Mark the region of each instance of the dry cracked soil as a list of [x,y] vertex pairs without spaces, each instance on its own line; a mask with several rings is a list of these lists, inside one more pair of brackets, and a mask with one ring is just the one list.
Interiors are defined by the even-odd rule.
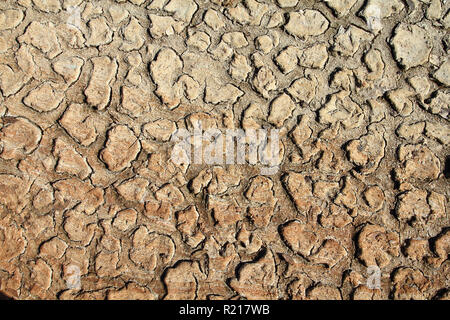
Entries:
[[[441,0],[78,0],[2,0],[0,10],[0,293],[16,299],[450,299],[450,228],[448,208],[450,165],[449,145],[450,65],[450,1]],[[278,131],[275,170],[266,175],[249,157],[241,164],[208,163],[173,160],[173,134],[183,129],[192,131],[200,126],[220,133],[202,142],[206,148],[232,129]]]

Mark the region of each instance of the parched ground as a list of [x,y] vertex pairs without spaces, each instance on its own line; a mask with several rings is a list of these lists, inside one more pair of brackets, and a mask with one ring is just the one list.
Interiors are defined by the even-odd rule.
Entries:
[[[19,299],[450,299],[450,226],[448,208],[450,165],[449,147],[450,63],[450,0],[118,0],[2,0],[0,6],[0,292]],[[262,175],[260,165],[189,164],[173,161],[171,136],[178,128],[191,130],[201,124],[204,129],[280,129],[279,168],[274,174]],[[380,286],[373,288],[368,282],[379,274]]]

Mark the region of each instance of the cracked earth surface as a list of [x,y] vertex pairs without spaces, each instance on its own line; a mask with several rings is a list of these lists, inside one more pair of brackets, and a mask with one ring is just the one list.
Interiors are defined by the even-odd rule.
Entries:
[[[450,25],[450,2],[437,0],[107,0],[1,0],[0,4],[0,292],[18,299],[450,299],[450,273],[449,185]],[[264,176],[257,165],[205,165],[176,163],[171,160],[171,136],[178,128],[192,129],[201,122],[203,128],[234,129],[276,128],[280,130],[279,172]],[[380,287],[367,286],[370,267],[380,269]]]

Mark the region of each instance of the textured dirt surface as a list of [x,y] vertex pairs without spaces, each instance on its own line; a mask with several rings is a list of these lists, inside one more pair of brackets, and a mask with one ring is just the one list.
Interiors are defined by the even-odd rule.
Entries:
[[[450,299],[449,171],[450,39],[450,1],[441,0],[241,0],[17,0],[0,1],[0,292],[19,299]],[[257,164],[219,165],[175,163],[171,158],[171,135],[179,128],[194,129],[200,122],[204,128],[233,129],[280,128],[279,171],[263,176]],[[380,287],[373,288],[367,284],[373,270],[380,270]]]

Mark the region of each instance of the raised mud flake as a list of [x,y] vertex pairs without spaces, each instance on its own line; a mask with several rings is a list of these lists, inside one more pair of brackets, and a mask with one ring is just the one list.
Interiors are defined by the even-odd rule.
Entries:
[[158,141],[169,141],[171,137],[175,132],[177,128],[176,124],[172,121],[167,119],[160,119],[149,123],[145,124],[143,128],[143,132],[150,137]]
[[16,258],[25,252],[26,247],[28,242],[24,234],[24,230],[20,228],[6,218],[0,221],[0,242],[2,250],[0,250],[0,266],[3,269],[9,269],[8,264],[9,266],[10,261]]
[[382,0],[368,0],[362,12],[362,16],[365,18],[366,22],[371,30],[375,33],[377,33],[381,31],[383,27],[383,19],[399,13],[404,7],[404,4],[399,0],[395,0],[387,2]]
[[129,12],[125,9],[119,5],[112,5],[108,8],[108,12],[112,20],[113,24],[117,25],[118,24],[119,24],[129,16]]
[[256,261],[246,263],[237,271],[237,278],[233,278],[230,283],[230,286],[242,296],[245,298],[254,300],[267,299],[276,299],[278,295],[276,289],[277,277],[275,273],[275,262],[273,253],[269,249],[264,248],[265,251],[261,257]]
[[174,18],[185,22],[188,23],[190,22],[194,14],[197,10],[198,9],[198,5],[192,0],[170,0],[170,1],[164,8],[164,10],[173,13]]
[[335,36],[333,49],[340,54],[344,56],[353,56],[359,49],[362,43],[370,41],[374,38],[372,34],[367,32],[360,28],[353,25],[350,25],[346,30],[341,26]]
[[307,213],[311,207],[313,203],[312,189],[312,185],[309,177],[308,177],[303,174],[295,172],[289,172],[283,179],[284,184],[297,209],[303,214]]
[[393,298],[396,300],[423,300],[427,299],[428,295],[427,290],[430,286],[430,281],[425,277],[421,271],[411,268],[407,267],[403,267],[395,271],[393,278],[394,287],[393,292]]
[[24,86],[25,82],[29,80],[30,76],[28,75],[22,75],[17,73],[11,66],[4,64],[0,64],[0,86],[1,92],[3,96],[8,97],[16,93]]
[[428,147],[423,145],[415,145],[409,144],[400,146],[398,150],[398,157],[401,163],[400,167],[395,170],[396,178],[401,181],[413,179],[424,180],[432,180],[437,179],[440,173],[441,167],[440,161]]
[[100,16],[99,18],[95,18],[89,21],[88,25],[90,31],[86,43],[87,46],[99,46],[107,44],[111,42],[113,33],[109,27],[105,18]]
[[438,123],[439,122],[428,121],[426,124],[425,131],[425,135],[436,140],[445,145],[449,145],[450,143],[450,132],[445,125]]
[[33,201],[32,203],[34,208],[38,210],[41,214],[45,214],[49,212],[52,208],[52,207],[54,200],[54,194],[52,186],[48,184],[44,186],[43,186],[41,190],[34,196]]
[[175,266],[168,268],[166,273],[164,275],[163,281],[167,288],[167,293],[164,299],[169,300],[191,300],[197,298],[197,291],[199,283],[207,277],[204,274],[201,270],[198,262],[192,261],[180,261]]
[[120,289],[112,289],[108,290],[107,295],[107,300],[157,300],[157,295],[152,292],[147,288],[139,285],[135,283],[127,283],[126,286]]
[[371,186],[365,190],[363,195],[366,202],[370,208],[374,212],[379,211],[383,206],[385,198],[383,190],[378,186]]
[[264,35],[257,37],[255,40],[255,47],[259,50],[261,50],[264,54],[268,54],[274,47],[274,42],[272,38],[270,36],[266,35]]
[[0,157],[5,160],[20,159],[25,157],[37,148],[42,137],[41,129],[36,125],[27,119],[23,118],[3,117],[3,126],[0,132]]
[[151,271],[155,270],[159,266],[164,266],[170,264],[175,252],[175,245],[173,241],[170,237],[153,232],[150,232],[146,227],[142,226],[133,233],[132,240],[132,247],[129,254],[131,260],[137,265],[146,270]]
[[82,66],[84,65],[84,59],[74,56],[72,57],[64,57],[60,58],[53,63],[52,66],[55,71],[62,76],[68,85],[70,85],[77,81],[80,75]]
[[175,207],[180,205],[184,202],[185,198],[183,194],[179,189],[179,188],[175,186],[172,184],[166,184],[166,185],[162,187],[157,191],[155,192],[155,196],[158,201],[166,202],[169,203]]
[[252,179],[249,187],[245,193],[246,198],[251,201],[253,206],[248,208],[248,215],[251,220],[255,226],[260,227],[266,227],[269,223],[274,213],[274,208],[276,204],[278,199],[274,195],[273,188],[273,184],[272,180],[266,177],[262,176],[258,176]]
[[267,99],[270,97],[270,93],[275,90],[277,89],[277,80],[273,73],[271,69],[266,67],[260,67],[255,73],[252,83],[257,92],[259,92],[263,97]]
[[433,114],[439,115],[441,117],[448,120],[450,113],[450,107],[447,102],[450,100],[450,91],[446,90],[439,90],[431,95],[433,96],[423,102],[421,105],[423,108]]
[[306,224],[303,224],[298,221],[294,220],[285,224],[280,227],[280,234],[282,238],[285,242],[295,253],[300,254],[304,257],[308,257],[312,251],[319,243],[318,237],[312,227]]
[[298,1],[299,0],[276,0],[277,4],[282,8],[296,7],[295,6],[297,5]]
[[352,217],[348,213],[349,210],[343,207],[338,206],[332,203],[330,206],[329,212],[322,213],[319,218],[319,221],[322,226],[326,228],[342,228],[348,225],[353,221]]
[[289,73],[293,71],[296,67],[298,63],[298,57],[300,53],[300,50],[296,47],[292,46],[288,46],[288,47],[281,51],[275,59],[275,61],[283,73]]
[[80,49],[85,48],[86,39],[81,30],[77,27],[69,23],[64,23],[57,26],[57,35],[59,40],[62,45],[66,44],[69,47],[75,49]]
[[143,176],[148,177],[152,181],[157,184],[162,185],[173,178],[179,173],[184,173],[189,165],[182,161],[179,161],[182,163],[175,163],[171,157],[171,152],[161,151],[163,152],[157,152],[150,154],[148,158],[147,167],[139,172]]
[[305,300],[306,298],[306,290],[312,286],[313,282],[306,274],[299,274],[294,280],[287,285],[286,290],[287,295],[293,300]]
[[274,214],[274,205],[273,203],[271,204],[265,205],[257,207],[249,207],[248,210],[248,216],[254,225],[259,228],[263,228],[268,226]]
[[405,254],[407,257],[417,261],[422,261],[426,258],[424,257],[429,257],[432,255],[429,246],[429,242],[428,240],[416,239],[408,239],[404,250]]
[[217,11],[212,9],[208,9],[205,14],[203,18],[204,22],[211,28],[215,31],[217,31],[225,27],[225,24],[221,16]]
[[222,41],[227,44],[231,47],[235,49],[243,48],[244,47],[248,46],[248,42],[243,32],[229,32],[225,33],[222,37]]
[[71,209],[76,207],[76,209],[89,215],[92,215],[96,210],[104,201],[104,191],[100,188],[92,186],[89,182],[85,182],[75,178],[71,178],[60,180],[52,184],[55,191],[55,207],[63,209]]
[[268,113],[263,110],[266,108],[261,108],[260,104],[252,103],[245,109],[243,116],[242,123],[242,128],[246,130],[251,129],[257,129],[262,128],[263,123],[266,121],[266,113]]
[[364,61],[369,71],[368,75],[367,76],[367,80],[372,81],[380,79],[383,76],[385,68],[385,64],[383,60],[381,51],[376,49],[371,49],[364,57]]
[[307,291],[307,300],[342,300],[342,296],[340,290],[337,288],[332,286],[321,284],[318,285],[313,287],[308,290]]
[[92,170],[87,162],[86,158],[81,155],[76,149],[60,138],[56,140],[54,147],[53,153],[57,159],[57,164],[55,170],[59,173],[63,173],[76,176],[83,180],[91,174]]
[[449,230],[442,232],[436,239],[434,243],[434,252],[437,257],[429,257],[427,261],[436,267],[441,266],[446,260],[447,262],[450,252],[450,230]]
[[27,197],[27,193],[30,186],[26,180],[14,175],[6,174],[0,174],[0,203],[8,209],[14,212],[18,213],[22,211],[28,201]]
[[394,49],[395,57],[398,63],[406,69],[421,65],[427,62],[432,49],[432,45],[428,35],[427,31],[416,25],[410,25],[402,23],[396,27],[394,36],[390,42]]
[[84,94],[86,95],[87,101],[91,106],[95,107],[100,110],[104,110],[109,103],[111,94],[111,89],[110,85],[116,73],[118,66],[116,61],[108,57],[104,56],[105,57],[95,57],[91,59],[93,65],[93,69],[89,83],[88,87],[85,89]]
[[397,205],[396,210],[397,215],[400,220],[408,222],[415,221],[424,221],[429,216],[430,210],[426,200],[427,196],[427,192],[423,190],[416,190],[412,191],[409,191],[399,196]]
[[324,1],[329,7],[333,9],[337,16],[344,16],[344,15],[348,14],[349,10],[354,6],[357,1],[358,0],[324,0]]
[[237,225],[235,224],[243,219],[242,214],[242,210],[233,198],[223,198],[212,196],[208,196],[207,203],[207,209],[212,212],[212,216],[217,226],[223,228],[228,228]]
[[354,90],[355,86],[355,76],[354,71],[347,69],[340,69],[342,70],[337,70],[333,75],[332,74],[331,87],[349,91]]
[[410,190],[399,195],[397,201],[395,209],[396,214],[399,220],[406,223],[416,226],[418,224],[427,224],[428,222],[432,222],[440,218],[445,217],[446,207],[446,201],[445,196],[434,192],[428,192],[424,190]]
[[295,104],[290,97],[286,94],[282,94],[274,100],[271,104],[269,115],[267,121],[273,124],[277,127],[282,127],[286,120],[292,116],[292,113],[296,107]]
[[95,118],[84,105],[80,104],[71,104],[66,110],[63,115],[59,121],[64,128],[75,140],[84,146],[88,146],[93,143],[96,139],[98,135],[95,125]]
[[225,193],[234,187],[238,186],[241,182],[242,176],[239,171],[235,167],[231,167],[227,169],[222,168],[224,167],[215,166],[212,170],[212,177],[210,182],[207,188],[207,192],[212,195],[222,194]]
[[387,95],[388,100],[390,101],[393,107],[400,115],[404,116],[408,116],[413,112],[414,104],[413,98],[414,92],[408,87],[403,87],[388,92]]
[[279,11],[276,11],[271,15],[268,23],[267,24],[267,28],[274,28],[279,27],[283,24],[285,19],[284,18],[283,13]]
[[358,237],[357,244],[361,251],[359,257],[363,261],[366,266],[378,266],[382,268],[390,264],[393,257],[398,257],[400,253],[399,239],[399,235],[395,233],[386,231],[384,227],[376,225],[372,225],[368,224],[362,229]]
[[123,232],[125,232],[129,230],[136,225],[137,217],[138,216],[136,210],[132,209],[125,209],[120,211],[116,214],[116,215],[113,220],[112,226]]
[[117,172],[121,171],[130,166],[132,161],[137,157],[141,149],[141,145],[139,141],[132,131],[127,126],[121,125],[117,125],[108,131],[108,138],[104,149],[100,153],[100,159],[105,162],[109,170]]
[[316,94],[317,88],[318,83],[316,79],[312,78],[308,78],[304,77],[306,78],[301,78],[297,79],[291,84],[289,88],[287,88],[287,92],[293,97],[296,102],[300,102],[309,103],[313,100]]
[[123,86],[121,90],[122,95],[122,103],[118,110],[123,113],[127,114],[132,117],[136,118],[149,111],[150,111],[150,107],[148,102],[149,98],[148,93],[144,90],[140,88],[131,87],[127,86]]
[[70,240],[78,243],[82,246],[86,246],[90,243],[94,236],[95,231],[97,227],[96,222],[96,218],[93,216],[89,216],[84,213],[77,210],[71,210],[66,213],[63,225],[64,230],[67,234]]
[[413,123],[408,123],[404,122],[398,127],[396,131],[397,135],[407,140],[411,141],[416,142],[421,138],[425,128],[426,123],[423,121],[419,122]]
[[368,134],[363,136],[357,140],[353,140],[347,145],[346,150],[347,150],[349,159],[359,168],[361,172],[365,174],[369,174],[375,171],[379,166],[380,162],[383,158],[385,154],[386,143],[382,133],[378,132],[375,130],[370,130]]
[[57,108],[60,104],[64,98],[64,93],[55,88],[55,85],[47,82],[29,92],[29,93],[23,100],[24,104],[33,109],[39,112],[48,112],[53,110]]
[[268,4],[261,3],[255,0],[244,0],[243,3],[239,3],[237,6],[226,9],[226,14],[233,20],[237,22],[242,25],[246,25],[259,26],[264,15],[268,12],[269,8]]
[[215,104],[225,103],[232,104],[236,103],[239,98],[244,95],[244,92],[234,85],[230,83],[223,85],[218,84],[216,81],[209,81],[205,90],[205,99],[204,97],[205,102]]
[[183,74],[179,79],[178,84],[183,92],[185,97],[190,101],[196,100],[203,93],[203,89],[198,81],[186,74]]
[[33,295],[38,297],[42,299],[46,297],[49,289],[52,283],[52,277],[53,271],[51,267],[42,259],[38,258],[38,259],[30,263],[31,271],[32,286],[30,292]]
[[182,94],[179,86],[177,82],[183,66],[183,63],[177,54],[173,49],[163,48],[158,53],[155,59],[151,62],[150,67],[151,76],[157,87],[155,92],[162,101],[164,103],[171,109],[176,108],[180,103]]
[[351,100],[349,91],[341,91],[341,92],[331,95],[328,101],[318,112],[319,118],[319,122],[325,124],[331,124],[342,123],[344,127],[349,129],[358,127],[361,125],[364,118],[364,115],[361,108],[357,104]]
[[4,10],[0,11],[0,31],[17,28],[16,27],[24,20],[24,15],[22,11],[17,9],[6,9],[8,10]]
[[151,22],[150,33],[155,40],[164,36],[169,36],[180,33],[184,29],[184,25],[182,21],[177,21],[169,16],[161,16],[153,14],[148,14]]
[[183,239],[190,247],[195,248],[205,239],[205,237],[202,232],[198,230],[198,224],[199,214],[195,206],[191,206],[183,210],[176,213],[177,222],[176,226],[179,231],[182,235]]
[[418,75],[419,76],[415,76],[408,78],[408,82],[414,89],[419,96],[421,101],[425,100],[429,96],[431,88],[431,82],[429,78],[427,77],[422,76]]
[[18,38],[18,41],[30,44],[39,49],[50,59],[54,58],[62,52],[56,33],[56,29],[54,25],[50,22],[44,24],[34,21],[28,26],[24,34]]
[[125,80],[135,86],[139,86],[141,83],[143,78],[141,74],[142,72],[142,68],[141,68],[143,64],[142,57],[140,53],[136,51],[134,51],[130,53],[125,58],[130,67]]
[[439,68],[434,74],[434,78],[435,78],[440,82],[447,86],[450,86],[450,59],[447,59]]
[[206,33],[201,31],[193,32],[191,31],[187,40],[186,43],[188,46],[193,47],[202,52],[205,52],[209,47],[211,43],[211,39],[209,35]]
[[49,13],[56,13],[60,11],[61,9],[61,5],[60,0],[32,0],[34,5],[40,10]]
[[242,55],[235,55],[232,61],[231,62],[229,72],[232,78],[239,81],[244,81],[246,80],[248,75],[251,71],[252,69],[246,57]]
[[147,193],[147,188],[149,184],[147,180],[143,178],[138,177],[136,178],[132,178],[123,182],[116,188],[118,192],[126,201],[130,201],[143,202],[144,198]]
[[245,195],[247,199],[253,202],[260,203],[269,203],[274,200],[273,185],[272,180],[266,177],[262,176],[258,176],[252,179],[248,189],[246,190]]
[[55,237],[41,244],[39,250],[39,255],[43,257],[44,258],[48,257],[57,259],[61,259],[64,255],[68,246],[68,244],[59,238]]
[[194,193],[194,194],[198,194],[204,189],[208,186],[212,179],[212,174],[211,170],[205,169],[204,169],[193,179],[191,181],[189,187],[190,191]]
[[103,250],[96,256],[94,265],[96,273],[100,278],[105,277],[116,277],[121,274],[117,267],[119,260],[119,256],[118,252],[108,252],[105,250]]
[[284,27],[287,32],[292,35],[300,37],[317,36],[324,33],[328,29],[329,21],[325,17],[320,11],[307,9],[297,12],[293,12],[289,13],[289,18],[288,22]]
[[337,264],[345,257],[347,256],[347,252],[343,246],[337,241],[333,239],[326,239],[321,245],[319,249],[314,254],[309,257],[309,260],[317,264],[323,264],[330,268],[334,267]]
[[146,217],[151,218],[155,218],[155,217],[166,221],[170,221],[172,218],[173,208],[171,204],[169,202],[165,201],[149,201],[145,203],[145,209],[143,213]]
[[144,45],[145,41],[145,31],[144,29],[136,18],[132,17],[128,25],[124,29],[123,31],[125,42],[121,45],[120,49],[126,51],[138,50]]
[[328,59],[328,55],[327,46],[324,44],[318,44],[302,50],[299,50],[298,57],[298,61],[299,65],[308,68],[319,69],[323,69]]

